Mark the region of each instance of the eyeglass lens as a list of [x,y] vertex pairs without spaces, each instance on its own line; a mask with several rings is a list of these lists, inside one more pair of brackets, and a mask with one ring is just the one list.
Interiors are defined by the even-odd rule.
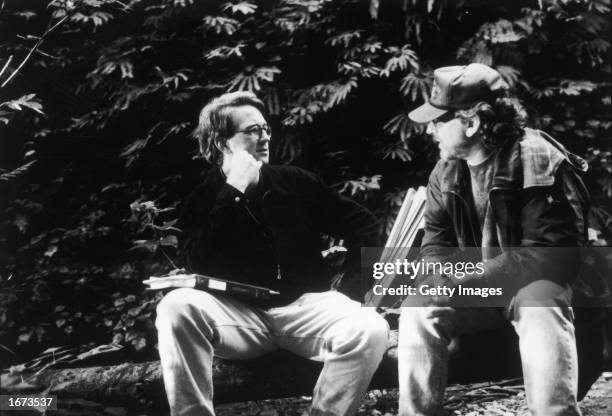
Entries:
[[247,129],[242,131],[243,133],[252,134],[256,134],[260,140],[263,136],[264,131],[268,136],[271,136],[271,129],[269,125],[265,124],[261,125],[256,125]]

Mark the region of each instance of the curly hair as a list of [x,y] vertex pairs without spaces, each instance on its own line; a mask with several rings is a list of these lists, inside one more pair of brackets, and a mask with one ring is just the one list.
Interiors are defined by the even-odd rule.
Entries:
[[455,111],[455,116],[463,120],[467,120],[473,116],[478,115],[480,119],[480,127],[481,139],[483,144],[486,149],[493,150],[500,147],[509,140],[517,139],[523,136],[527,118],[527,114],[517,98],[508,96],[502,96],[488,102],[482,101],[467,109]]
[[200,152],[205,159],[214,164],[220,164],[222,161],[222,150],[226,142],[235,132],[235,128],[231,115],[233,108],[247,105],[257,108],[260,112],[264,113],[264,104],[254,93],[245,91],[227,93],[213,99],[207,104],[202,109],[199,116],[198,125],[192,134],[198,141]]

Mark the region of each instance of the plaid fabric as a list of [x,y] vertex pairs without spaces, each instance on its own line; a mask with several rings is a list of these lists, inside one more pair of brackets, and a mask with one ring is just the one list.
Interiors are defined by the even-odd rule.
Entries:
[[[538,130],[530,129],[525,129],[525,137],[520,141],[523,178],[523,188],[553,185],[558,169],[562,162],[566,161],[576,169],[585,171],[587,167],[586,162],[579,157],[570,153],[559,143],[546,133]],[[503,240],[501,235],[503,231],[496,224],[490,203],[486,210],[484,223],[482,229],[482,245],[483,260],[494,258],[500,254],[498,242]]]
[[539,186],[549,186],[554,183],[556,174],[560,165],[564,160],[571,164],[575,169],[582,171],[586,171],[587,167],[586,161],[579,157],[570,153],[558,142],[549,135],[542,131],[531,129],[525,129],[525,135],[523,139],[520,143],[521,147],[521,157],[523,172],[523,188]]

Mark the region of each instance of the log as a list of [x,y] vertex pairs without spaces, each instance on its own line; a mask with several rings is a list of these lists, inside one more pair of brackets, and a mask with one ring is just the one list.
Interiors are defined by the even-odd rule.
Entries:
[[[2,373],[1,380],[3,394],[16,393],[27,394],[43,392],[63,398],[77,398],[131,408],[167,409],[166,400],[159,361],[140,363],[126,363],[118,365],[63,369],[49,369],[36,373]],[[215,360],[213,364],[213,375],[215,403],[222,403],[251,400],[310,395],[323,364],[299,357],[284,351],[278,351],[261,358],[239,361]],[[389,348],[371,384],[371,388],[397,387],[397,331],[390,331]],[[455,372],[462,375],[461,380],[479,379],[477,371],[461,371]],[[463,359],[472,360],[471,356],[463,355]],[[500,375],[507,376],[507,371]]]
[[[167,409],[166,400],[159,361],[140,363],[126,363],[118,365],[63,369],[49,369],[36,373],[6,373],[1,375],[2,394],[30,394],[43,392],[63,398],[77,398],[131,408],[146,408]],[[323,364],[299,357],[284,351],[278,351],[263,357],[249,360],[233,361],[215,359],[213,365],[213,375],[215,403],[222,403],[260,399],[310,395]],[[375,383],[379,386],[391,386],[397,384],[396,356],[397,332],[393,330],[390,336],[390,346],[383,363],[377,373]]]
[[[2,394],[29,394],[42,392],[67,399],[76,398],[128,408],[149,409],[149,413],[168,413],[159,360],[141,363],[126,363],[118,365],[63,369],[49,369],[35,373],[5,373],[1,375]],[[215,359],[213,366],[214,395],[216,404],[231,402],[297,396],[311,394],[322,365],[283,351],[278,351],[264,357],[241,361],[224,361]],[[488,381],[521,376],[521,370],[517,339],[510,328],[503,328],[461,337],[449,367],[449,383],[472,383],[478,381]],[[391,331],[389,342],[390,347],[372,381],[371,388],[397,387],[397,331]],[[580,368],[585,369],[590,354],[596,357],[598,343],[590,343],[591,349],[579,348]],[[586,393],[593,381],[589,372],[580,375],[580,397]],[[598,376],[601,372],[601,367],[593,369]]]
[[[2,394],[31,394],[43,392],[63,398],[77,398],[131,408],[167,408],[166,400],[159,361],[140,363],[126,363],[118,365],[64,369],[49,369],[39,373],[31,373],[1,374]],[[321,364],[280,351],[258,359],[235,362],[215,360],[213,367],[213,376],[215,392],[215,403],[221,403],[269,398],[288,397],[299,395],[310,394],[321,368]]]

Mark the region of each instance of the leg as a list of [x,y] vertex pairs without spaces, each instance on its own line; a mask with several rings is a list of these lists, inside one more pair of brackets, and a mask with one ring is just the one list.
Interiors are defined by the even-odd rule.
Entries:
[[214,296],[206,292],[190,289],[177,289],[166,295],[158,305],[156,324],[158,332],[160,357],[165,387],[172,416],[214,415],[212,400],[213,395],[212,374],[213,348],[216,355],[226,358],[243,359],[260,356],[277,348],[270,334],[264,312],[235,300]]
[[[581,415],[577,403],[578,371],[576,346],[571,305],[571,290],[549,281],[539,280],[520,290],[514,299],[511,312],[512,322],[518,335],[528,408],[532,415],[560,416]],[[543,293],[547,295],[547,300],[537,301],[541,306],[524,306],[534,304],[534,298]]]
[[400,314],[398,349],[399,403],[399,416],[414,416],[419,415],[435,416],[444,414],[443,403],[444,392],[446,385],[449,356],[448,347],[452,339],[459,334],[474,332],[503,325],[505,320],[500,310],[487,308],[476,309],[472,308],[458,309],[447,307],[429,307],[403,307]]
[[305,294],[293,303],[285,307],[270,309],[268,313],[274,326],[279,346],[301,356],[325,363],[314,390],[310,415],[351,415],[355,413],[364,396],[373,374],[377,368],[387,347],[388,335],[388,326],[385,320],[371,308],[364,308],[341,293],[331,292]]

